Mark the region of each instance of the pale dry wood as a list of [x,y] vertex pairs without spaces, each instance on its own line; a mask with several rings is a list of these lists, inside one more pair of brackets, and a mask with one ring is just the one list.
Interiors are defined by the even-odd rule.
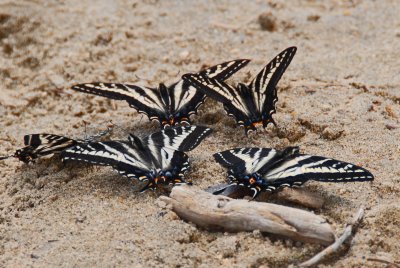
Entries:
[[275,194],[278,199],[281,199],[295,203],[309,208],[318,209],[322,208],[325,202],[324,198],[316,194],[301,188],[285,188]]
[[300,264],[299,267],[308,267],[313,266],[317,264],[322,261],[325,257],[337,251],[343,243],[347,241],[350,237],[352,237],[354,231],[355,231],[362,219],[364,214],[364,209],[360,208],[357,212],[353,218],[353,219],[346,227],[344,232],[341,237],[338,238],[333,244],[329,246],[309,260]]
[[279,205],[253,201],[243,200],[237,200],[224,196],[211,194],[197,188],[184,185],[173,187],[170,197],[163,196],[159,198],[172,207],[176,214],[182,218],[206,229],[234,232],[260,230],[260,231],[290,238],[294,240],[306,242],[317,243],[327,245],[332,243],[335,238],[331,226],[321,217],[307,211]]

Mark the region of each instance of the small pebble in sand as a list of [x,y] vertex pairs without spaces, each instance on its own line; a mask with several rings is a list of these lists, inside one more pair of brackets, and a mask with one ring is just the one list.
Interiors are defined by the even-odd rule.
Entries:
[[397,118],[398,117],[394,111],[393,110],[392,106],[388,105],[385,107],[385,109],[386,111],[389,116],[393,118]]
[[321,136],[324,138],[330,140],[334,140],[338,138],[342,135],[344,131],[342,130],[335,130],[328,127],[327,127],[322,131]]
[[271,12],[265,12],[261,14],[260,14],[258,18],[258,21],[260,25],[262,30],[268,31],[272,32],[277,30],[277,26],[276,21],[277,19],[273,16]]
[[385,125],[388,130],[393,130],[398,128],[399,127],[389,124],[387,124]]
[[315,22],[319,20],[320,18],[320,16],[318,15],[310,15],[307,17],[307,21],[310,21]]
[[182,51],[179,55],[179,56],[181,59],[185,59],[188,58],[189,54],[190,54],[189,51],[185,50],[186,51]]

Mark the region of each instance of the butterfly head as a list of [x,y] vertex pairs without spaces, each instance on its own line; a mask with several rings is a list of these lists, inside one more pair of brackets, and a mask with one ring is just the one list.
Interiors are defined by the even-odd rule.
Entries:
[[188,117],[183,117],[180,113],[176,113],[176,114],[171,115],[167,118],[160,119],[161,125],[162,123],[163,128],[166,128],[178,125],[190,125],[190,122]]
[[[16,150],[15,154],[11,156],[18,158],[17,159],[25,163],[28,163],[33,161],[35,157],[33,157],[35,156],[28,151],[30,150],[28,150],[20,149]],[[30,147],[26,147],[24,148],[28,148]]]
[[235,175],[231,174],[228,177],[229,181],[230,179],[230,184],[234,184],[239,185],[246,187],[248,187],[253,193],[253,198],[257,197],[258,194],[264,189],[265,189],[265,180],[257,173],[251,173],[253,174],[248,174],[240,176]]
[[271,115],[265,115],[263,114],[262,116],[258,116],[256,117],[250,118],[244,121],[242,121],[242,125],[244,126],[246,134],[247,134],[250,132],[256,132],[257,130],[260,126],[265,129],[266,129],[269,123],[273,123],[275,126],[276,124]]
[[162,185],[177,184],[186,183],[190,185],[193,183],[190,181],[185,180],[183,174],[175,174],[175,172],[159,170],[158,172],[154,170],[146,176],[146,181],[148,181],[148,184],[143,188],[142,188],[141,192],[148,189],[154,190],[159,186],[157,185]]

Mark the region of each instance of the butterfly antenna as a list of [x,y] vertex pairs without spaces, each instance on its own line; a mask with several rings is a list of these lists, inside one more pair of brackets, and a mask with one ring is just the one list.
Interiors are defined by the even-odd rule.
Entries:
[[88,123],[84,120],[83,119],[84,129],[84,139],[87,140],[88,140],[87,133],[87,125]]
[[15,154],[11,155],[5,156],[0,156],[0,161],[3,160],[7,159],[11,157],[15,157]]

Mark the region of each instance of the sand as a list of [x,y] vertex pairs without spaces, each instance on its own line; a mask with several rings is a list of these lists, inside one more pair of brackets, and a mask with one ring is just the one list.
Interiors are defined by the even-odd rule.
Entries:
[[[22,1],[2,0],[0,4],[0,154],[9,154],[22,145],[23,134],[48,132],[78,138],[104,131],[111,120],[118,126],[113,134],[112,139],[125,139],[129,132],[146,135],[157,130],[158,126],[137,113],[125,103],[72,91],[68,88],[75,83],[102,81],[124,82],[156,86],[161,82],[169,84],[178,80],[182,74],[199,70],[203,67],[238,58],[249,58],[253,61],[230,82],[247,81],[281,50],[295,44],[299,51],[279,84],[279,101],[275,119],[280,129],[270,128],[247,139],[231,118],[225,116],[220,104],[209,100],[194,119],[195,124],[210,125],[215,132],[191,153],[192,169],[188,175],[197,186],[205,187],[225,181],[225,170],[213,161],[212,153],[238,146],[281,147],[298,144],[305,153],[327,156],[361,165],[375,174],[375,182],[343,184],[325,183],[306,183],[305,188],[324,197],[327,205],[314,213],[325,216],[340,235],[349,218],[363,205],[366,209],[364,221],[353,240],[337,254],[325,260],[322,266],[343,267],[386,267],[368,258],[378,258],[392,262],[400,261],[400,180],[400,123],[400,4],[395,1],[233,1],[56,1]],[[89,266],[172,267],[284,267],[306,260],[321,250],[321,246],[279,239],[258,233],[230,233],[208,232],[181,220],[158,201],[158,195],[150,192],[139,194],[132,190],[132,184],[105,166],[92,168],[80,165],[62,165],[56,157],[27,166],[11,158],[0,163],[0,267],[85,267]],[[258,18],[263,12],[269,21],[262,30]]]

